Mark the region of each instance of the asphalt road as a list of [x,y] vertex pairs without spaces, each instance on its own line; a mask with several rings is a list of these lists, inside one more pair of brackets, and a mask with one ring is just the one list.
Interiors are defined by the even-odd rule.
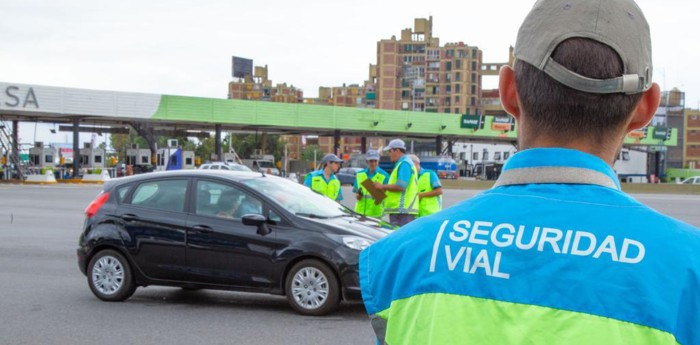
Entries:
[[[102,187],[90,185],[61,185],[39,186],[0,185],[0,317],[0,344],[242,344],[373,344],[373,335],[362,305],[343,305],[335,314],[325,317],[304,317],[293,312],[283,297],[218,291],[185,291],[180,289],[156,287],[139,288],[132,298],[122,303],[101,302],[91,294],[84,277],[78,270],[75,251],[84,216],[82,212]],[[652,207],[700,227],[700,196],[653,194],[641,195],[634,196]],[[480,191],[473,190],[445,190],[444,204],[448,206],[472,196]],[[343,187],[347,203],[353,203],[349,187]]]

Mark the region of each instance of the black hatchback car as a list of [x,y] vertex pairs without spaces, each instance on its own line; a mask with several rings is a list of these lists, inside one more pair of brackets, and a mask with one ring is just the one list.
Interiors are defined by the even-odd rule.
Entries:
[[87,208],[84,229],[79,239],[78,264],[95,296],[106,301],[121,301],[130,297],[138,286],[158,285],[175,286],[191,289],[202,288],[221,289],[285,295],[290,305],[302,315],[322,315],[333,311],[341,300],[359,301],[358,258],[360,251],[390,232],[390,225],[375,219],[361,217],[339,204],[289,180],[258,173],[223,171],[192,170],[152,173],[110,180],[104,186],[103,190]]

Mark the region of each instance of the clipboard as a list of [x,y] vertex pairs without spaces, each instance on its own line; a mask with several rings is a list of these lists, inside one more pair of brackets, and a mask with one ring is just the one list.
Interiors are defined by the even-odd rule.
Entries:
[[379,190],[374,187],[374,183],[375,182],[370,179],[365,179],[361,184],[370,194],[374,198],[374,202],[377,206],[378,205],[386,198],[386,194],[382,191]]

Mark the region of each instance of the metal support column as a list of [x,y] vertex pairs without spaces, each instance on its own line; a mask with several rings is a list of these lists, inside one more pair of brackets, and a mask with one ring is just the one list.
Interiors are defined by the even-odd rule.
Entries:
[[216,123],[215,128],[215,153],[217,157],[216,160],[219,161],[223,161],[222,147],[221,142],[221,125]]
[[80,119],[77,118],[73,120],[73,171],[72,178],[76,179],[79,178],[80,164],[80,146],[79,129]]
[[442,154],[442,136],[440,135],[439,134],[436,138],[436,154],[437,156],[441,156]]
[[19,120],[12,120],[12,126],[11,154],[12,158],[10,161],[15,163],[15,168],[17,175],[21,180],[22,173],[20,171],[21,168],[19,162],[20,155],[19,150],[20,150],[19,141]]
[[363,154],[367,152],[367,137],[363,136],[362,138],[361,136],[361,153],[363,153]]
[[336,155],[340,155],[340,130],[335,130],[334,135],[334,152]]

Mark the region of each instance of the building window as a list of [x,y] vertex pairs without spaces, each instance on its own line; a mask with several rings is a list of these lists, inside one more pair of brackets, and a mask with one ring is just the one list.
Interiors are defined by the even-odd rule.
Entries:
[[451,71],[452,69],[452,63],[453,62],[450,61],[446,62],[446,69],[447,71]]
[[476,94],[476,85],[472,85],[471,88],[471,94]]
[[461,69],[461,62],[463,61],[459,60],[457,60],[456,59],[455,64],[456,69]]
[[503,158],[504,162],[506,159],[507,161],[510,155],[510,152],[503,152]]
[[455,84],[455,91],[456,93],[460,93],[461,91],[461,84]]
[[473,152],[472,159],[474,160],[478,160],[479,158],[478,159],[479,155],[478,152]]
[[[461,81],[461,74],[460,72],[456,72],[455,75],[455,80],[457,81]],[[460,60],[456,61],[459,62],[459,61]],[[459,67],[460,66],[456,67],[459,68]]]
[[483,154],[483,160],[485,161],[489,159],[489,157],[488,159],[489,155],[488,151],[484,151]]
[[460,101],[460,96],[458,95],[456,95],[454,99],[455,104],[456,103],[459,103]]
[[470,82],[476,82],[477,77],[476,74],[477,73],[473,73],[471,74],[471,78]]
[[471,97],[470,105],[473,106],[477,105],[476,104],[476,99],[475,97]]
[[451,85],[446,85],[446,86],[445,88],[447,93],[451,93]]
[[477,70],[477,63],[476,61],[472,61],[472,70]]
[[475,59],[477,58],[477,49],[473,49],[472,52],[472,58]]
[[458,108],[454,108],[454,114],[460,114],[460,109]]
[[501,159],[501,152],[495,152],[494,155],[494,160],[496,161],[500,161]]

